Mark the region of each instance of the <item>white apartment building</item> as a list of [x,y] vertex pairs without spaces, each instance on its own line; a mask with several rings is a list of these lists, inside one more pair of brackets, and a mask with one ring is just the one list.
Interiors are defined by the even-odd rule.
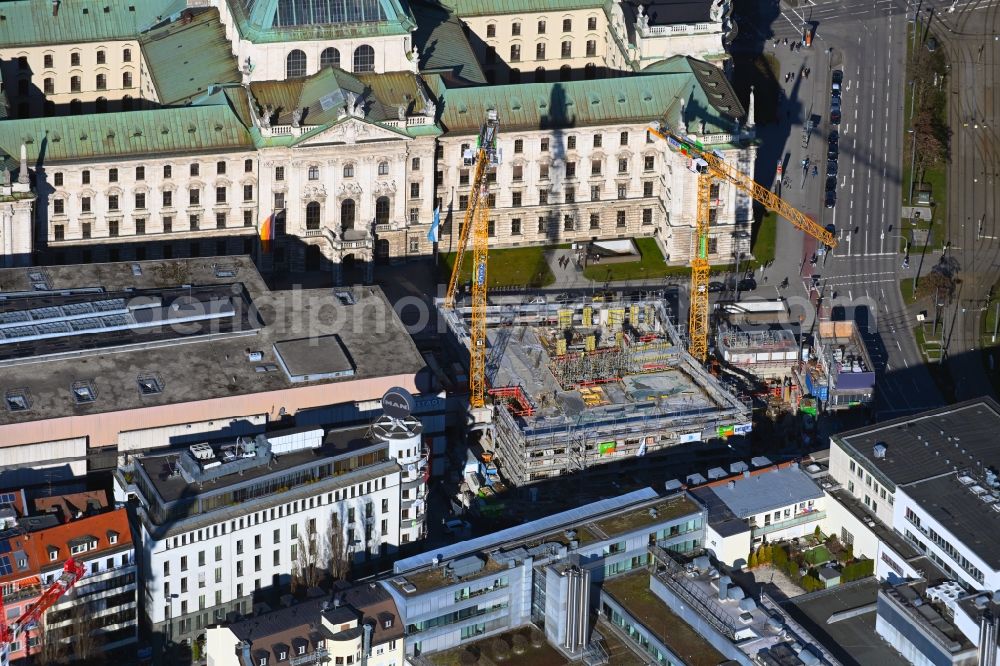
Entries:
[[988,398],[973,400],[833,436],[830,451],[830,474],[878,522],[887,526],[957,582],[972,590],[1000,588],[1000,544],[995,537],[1000,519],[1000,461],[995,454],[994,434],[1000,426],[1000,405]]
[[713,552],[718,560],[729,566],[745,564],[751,551],[764,542],[779,542],[812,534],[817,527],[827,534],[826,511],[827,497],[823,491],[795,462],[751,471],[696,487],[690,490],[693,497],[709,509],[705,537],[705,547]]
[[[224,621],[229,613],[249,613],[254,593],[266,587],[279,588],[291,584],[294,570],[311,566],[326,569],[331,557],[358,564],[388,556],[423,535],[425,486],[421,461],[420,424],[411,418],[402,422],[383,419],[372,430],[366,427],[325,431],[305,429],[241,439],[225,444],[198,444],[185,451],[136,457],[115,473],[116,501],[135,499],[141,504],[135,529],[143,550],[141,564],[146,612],[151,623],[175,641],[200,635],[208,625]],[[331,529],[341,529],[342,552],[329,552]]]

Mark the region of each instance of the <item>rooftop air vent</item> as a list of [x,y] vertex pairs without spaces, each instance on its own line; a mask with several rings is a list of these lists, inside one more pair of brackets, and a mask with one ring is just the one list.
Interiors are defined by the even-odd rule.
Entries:
[[160,394],[163,390],[163,383],[160,377],[154,374],[142,374],[137,377],[137,385],[140,396],[148,396]]
[[31,406],[31,402],[30,395],[26,389],[14,389],[7,392],[5,398],[7,409],[12,412],[27,411]]
[[72,395],[76,404],[81,405],[95,402],[97,397],[97,393],[93,383],[88,380],[82,380],[74,383],[71,388]]
[[873,448],[873,452],[874,458],[879,459],[884,459],[886,454],[887,449],[884,443],[876,443]]

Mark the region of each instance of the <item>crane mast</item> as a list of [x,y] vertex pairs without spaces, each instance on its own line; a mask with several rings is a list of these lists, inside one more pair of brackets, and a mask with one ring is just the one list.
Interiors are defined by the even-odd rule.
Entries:
[[71,558],[65,562],[61,575],[32,603],[25,610],[16,620],[8,623],[6,619],[6,611],[3,604],[2,594],[0,594],[0,666],[9,666],[11,645],[17,641],[22,633],[38,623],[44,613],[78,582],[85,574],[85,567]]
[[666,141],[670,149],[692,158],[692,170],[698,174],[695,250],[691,262],[692,275],[691,280],[689,316],[689,353],[703,362],[707,359],[709,326],[709,298],[708,289],[710,270],[707,251],[709,235],[711,202],[711,188],[713,181],[720,180],[730,183],[769,210],[788,220],[794,227],[808,234],[832,249],[837,245],[836,237],[810,217],[790,205],[779,196],[730,165],[716,152],[705,150],[700,144],[676,135],[665,125],[654,121],[649,128],[650,134]]
[[470,330],[470,367],[469,372],[470,404],[471,408],[482,408],[485,403],[486,325],[489,199],[490,174],[494,173],[500,162],[500,153],[497,147],[499,123],[495,109],[490,109],[478,135],[475,150],[468,150],[463,156],[464,164],[474,168],[469,201],[460,232],[457,252],[445,299],[445,308],[453,308],[456,290],[460,277],[465,253],[471,236],[473,241],[472,294],[472,308]]

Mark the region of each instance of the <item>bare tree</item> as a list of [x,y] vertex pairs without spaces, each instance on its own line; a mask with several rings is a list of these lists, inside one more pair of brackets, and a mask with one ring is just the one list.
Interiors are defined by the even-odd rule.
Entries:
[[296,560],[293,564],[293,576],[292,585],[294,590],[303,587],[307,589],[318,585],[320,577],[320,559],[318,541],[318,536],[314,533],[309,533],[305,540],[300,532],[297,541],[296,547],[297,555]]
[[334,580],[343,580],[348,576],[350,569],[350,562],[347,554],[346,541],[338,513],[335,511],[331,513],[324,553],[324,558],[327,564],[327,571]]
[[74,661],[81,661],[91,664],[99,664],[104,663],[103,640],[101,636],[95,632],[96,627],[92,609],[87,608],[87,604],[78,602],[73,607],[71,612],[72,622],[72,637],[70,645],[70,652]]
[[68,658],[68,648],[67,644],[61,641],[57,631],[48,631],[41,623],[34,633],[40,639],[33,663],[39,666],[53,666],[65,664]]

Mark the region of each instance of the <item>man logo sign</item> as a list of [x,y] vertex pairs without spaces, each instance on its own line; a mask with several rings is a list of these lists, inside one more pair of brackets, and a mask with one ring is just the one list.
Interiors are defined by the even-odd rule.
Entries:
[[384,414],[390,418],[402,420],[410,416],[415,408],[415,401],[413,397],[406,389],[399,387],[395,387],[390,389],[384,394],[381,402]]

